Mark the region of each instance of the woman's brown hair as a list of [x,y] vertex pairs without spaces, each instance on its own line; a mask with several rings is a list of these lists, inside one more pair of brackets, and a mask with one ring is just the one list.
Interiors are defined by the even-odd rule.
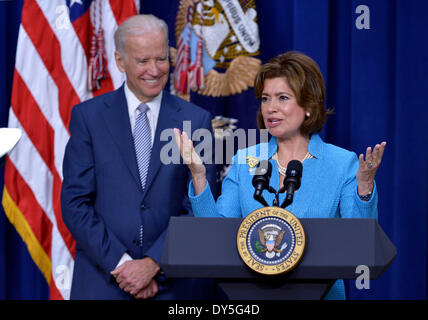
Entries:
[[[311,116],[306,117],[300,129],[303,135],[310,135],[321,130],[326,120],[326,115],[333,112],[325,109],[325,90],[324,81],[321,72],[317,63],[308,56],[302,53],[294,51],[290,51],[279,55],[271,59],[261,67],[255,78],[254,87],[255,95],[260,102],[261,100],[264,88],[264,82],[266,79],[279,78],[285,78],[285,79],[295,95],[297,103]],[[260,106],[257,116],[257,122],[260,129],[266,129],[261,112]]]

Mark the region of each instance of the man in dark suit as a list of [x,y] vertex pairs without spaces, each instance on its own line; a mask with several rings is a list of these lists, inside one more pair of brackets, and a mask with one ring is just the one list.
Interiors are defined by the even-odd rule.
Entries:
[[[71,299],[125,299],[132,298],[185,299],[201,299],[212,298],[213,287],[211,281],[184,279],[168,279],[159,266],[164,241],[170,216],[192,215],[187,196],[187,190],[190,174],[185,164],[164,164],[161,160],[161,151],[167,142],[160,139],[161,134],[165,129],[183,128],[183,121],[190,121],[192,129],[205,128],[211,131],[211,117],[209,113],[194,105],[176,97],[163,90],[169,77],[167,26],[163,21],[151,15],[138,15],[130,18],[119,27],[115,35],[116,51],[115,55],[118,68],[126,74],[126,82],[117,90],[89,100],[73,108],[70,124],[71,137],[66,148],[63,170],[64,176],[61,199],[63,219],[76,241],[76,252],[71,292]],[[210,183],[214,188],[215,178],[214,164],[207,167]]]

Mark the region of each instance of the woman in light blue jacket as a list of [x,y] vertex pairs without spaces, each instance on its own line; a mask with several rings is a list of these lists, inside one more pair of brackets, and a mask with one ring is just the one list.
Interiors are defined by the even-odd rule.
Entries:
[[[325,90],[323,78],[318,66],[310,57],[298,52],[287,52],[272,59],[262,66],[255,79],[255,93],[261,104],[257,118],[260,129],[267,129],[272,136],[268,144],[260,144],[238,151],[234,157],[229,173],[222,183],[222,193],[216,203],[206,181],[204,165],[194,150],[191,142],[186,134],[176,129],[176,139],[180,146],[181,155],[191,170],[192,178],[189,188],[189,196],[195,216],[204,217],[244,217],[263,206],[253,198],[254,190],[251,171],[248,159],[269,160],[272,165],[272,175],[269,183],[278,191],[283,185],[287,164],[292,160],[297,159],[303,163],[303,173],[300,187],[295,193],[293,203],[286,209],[300,218],[377,218],[377,206],[378,196],[374,178],[382,159],[386,143],[377,144],[373,150],[368,146],[365,156],[361,154],[358,158],[355,153],[324,142],[319,135],[328,112],[325,108]],[[339,280],[334,285],[325,298],[329,299],[346,299],[343,281]],[[267,203],[272,203],[275,196],[264,189],[263,195]],[[279,199],[281,204],[286,196],[283,192]]]

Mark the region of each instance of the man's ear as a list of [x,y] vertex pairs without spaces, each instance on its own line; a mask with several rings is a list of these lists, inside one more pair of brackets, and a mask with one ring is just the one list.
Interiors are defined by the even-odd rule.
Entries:
[[118,68],[121,72],[125,72],[125,70],[124,57],[117,51],[115,51],[114,56],[115,54],[115,58],[116,64]]

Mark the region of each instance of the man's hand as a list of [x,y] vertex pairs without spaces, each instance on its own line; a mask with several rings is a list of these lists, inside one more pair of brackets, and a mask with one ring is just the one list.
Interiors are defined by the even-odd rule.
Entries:
[[150,284],[151,288],[150,292],[155,288],[152,286],[156,285],[156,290],[155,295],[157,291],[157,287],[156,283],[153,279],[160,269],[158,265],[155,261],[148,257],[145,258],[129,261],[126,262],[111,272],[111,274],[115,277],[118,284],[121,289],[133,295],[138,294],[141,290],[147,288]]
[[155,280],[153,279],[146,288],[145,288],[141,290],[135,295],[133,296],[137,299],[145,299],[154,297],[157,294],[158,290],[158,286]]

